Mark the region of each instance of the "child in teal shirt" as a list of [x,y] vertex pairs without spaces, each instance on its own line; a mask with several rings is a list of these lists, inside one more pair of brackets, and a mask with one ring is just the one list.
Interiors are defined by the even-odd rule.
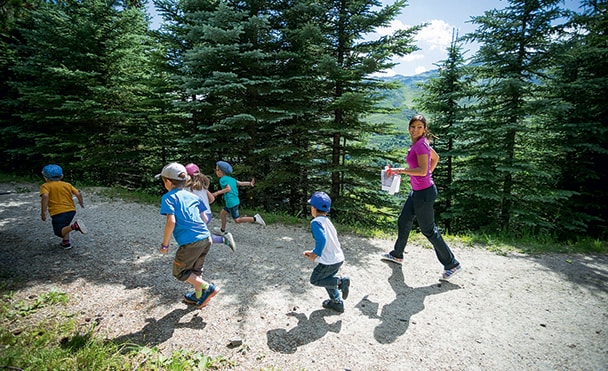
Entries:
[[230,214],[235,223],[257,223],[266,226],[265,222],[259,214],[256,214],[252,217],[239,215],[239,209],[240,201],[238,193],[238,186],[249,186],[253,187],[255,183],[255,178],[248,182],[239,181],[229,175],[233,170],[231,165],[224,161],[218,161],[216,164],[215,174],[218,176],[221,190],[217,191],[212,194],[215,198],[223,194],[225,206],[220,212],[221,228],[219,229],[215,228],[215,232],[222,235],[226,233],[227,214]]

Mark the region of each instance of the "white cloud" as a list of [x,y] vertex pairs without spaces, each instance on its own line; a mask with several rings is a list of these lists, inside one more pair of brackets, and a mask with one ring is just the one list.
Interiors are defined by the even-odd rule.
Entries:
[[398,20],[392,20],[389,26],[388,27],[384,27],[378,28],[374,31],[381,36],[385,36],[393,34],[396,30],[405,29],[409,28],[411,26],[406,25],[402,22]]
[[415,71],[415,74],[420,74],[428,71],[428,69],[424,66],[417,66],[414,71]]
[[[428,23],[428,25],[420,30],[415,36],[414,42],[420,49],[420,50],[401,57],[397,57],[391,58],[393,62],[398,63],[392,70],[386,71],[380,75],[387,76],[391,76],[396,73],[408,76],[425,72],[435,68],[434,64],[446,58],[446,51],[451,42],[452,38],[453,27],[443,20],[433,19],[420,23]],[[392,34],[397,30],[410,28],[411,26],[399,20],[392,20],[388,27],[381,28],[377,28],[374,34],[368,36],[372,38],[384,36]]]
[[416,37],[416,41],[422,43],[426,43],[431,50],[444,50],[450,45],[452,38],[452,31],[453,27],[443,20],[430,20],[428,25],[419,31]]
[[418,51],[410,54],[408,54],[402,57],[395,58],[395,60],[406,62],[411,62],[417,60],[423,60],[425,59],[425,55],[422,53]]

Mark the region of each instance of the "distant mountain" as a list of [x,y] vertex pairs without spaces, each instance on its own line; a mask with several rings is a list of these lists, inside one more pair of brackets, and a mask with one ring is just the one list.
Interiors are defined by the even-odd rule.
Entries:
[[[398,75],[387,77],[382,77],[381,79],[388,82],[398,82],[401,86],[400,88],[386,91],[386,96],[382,103],[383,106],[397,109],[396,113],[384,114],[373,114],[368,117],[368,121],[378,124],[394,126],[398,131],[407,133],[407,125],[410,118],[418,112],[414,108],[414,98],[420,93],[421,89],[419,85],[424,83],[430,79],[438,76],[438,70],[433,70],[413,76],[408,76]],[[395,138],[384,138],[381,136],[373,139],[374,142],[389,140],[390,141]]]
[[438,70],[432,70],[417,75],[411,76],[396,75],[382,78],[382,80],[390,82],[396,81],[401,84],[401,88],[394,91],[389,91],[385,102],[390,106],[396,108],[407,108],[412,109],[414,105],[413,100],[416,97],[420,90],[419,84],[423,84],[430,79],[438,76]]

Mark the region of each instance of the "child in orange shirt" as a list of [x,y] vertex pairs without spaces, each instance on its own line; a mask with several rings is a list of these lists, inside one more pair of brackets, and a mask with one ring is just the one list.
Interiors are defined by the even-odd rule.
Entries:
[[77,220],[72,223],[76,213],[75,205],[72,196],[76,196],[81,207],[84,207],[83,197],[79,190],[78,190],[69,183],[62,181],[63,176],[62,169],[59,165],[50,164],[43,167],[42,174],[46,182],[40,186],[41,208],[41,220],[46,222],[47,210],[51,217],[53,229],[55,235],[62,238],[61,247],[66,250],[72,248],[69,238],[69,233],[74,230],[87,234],[87,229],[82,220]]

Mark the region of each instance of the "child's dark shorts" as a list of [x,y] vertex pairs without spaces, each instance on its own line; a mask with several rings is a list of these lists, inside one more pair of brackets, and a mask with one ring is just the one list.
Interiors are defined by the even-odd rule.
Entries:
[[176,252],[175,259],[173,265],[172,273],[175,278],[181,281],[186,281],[191,274],[201,276],[206,256],[211,246],[212,241],[211,237],[208,238],[191,243],[180,246]]
[[55,235],[59,237],[63,237],[62,234],[62,229],[70,224],[75,216],[76,211],[69,211],[51,216],[53,229]]
[[233,207],[227,208],[229,207],[224,207],[224,210],[228,212],[230,214],[233,219],[237,219],[240,217],[239,210],[239,205]]

